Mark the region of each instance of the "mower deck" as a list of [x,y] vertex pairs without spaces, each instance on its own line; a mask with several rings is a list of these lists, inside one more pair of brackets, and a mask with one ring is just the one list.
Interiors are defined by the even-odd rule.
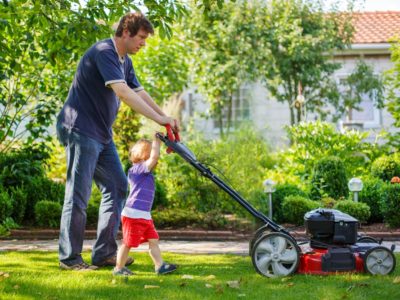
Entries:
[[342,256],[342,260],[338,259],[333,263],[323,263],[325,257],[329,256],[329,249],[317,249],[309,248],[307,249],[303,249],[303,253],[301,254],[300,259],[299,267],[296,272],[302,274],[325,275],[334,274],[338,272],[364,272],[364,267],[363,260],[360,253],[354,253],[353,258],[345,253]]

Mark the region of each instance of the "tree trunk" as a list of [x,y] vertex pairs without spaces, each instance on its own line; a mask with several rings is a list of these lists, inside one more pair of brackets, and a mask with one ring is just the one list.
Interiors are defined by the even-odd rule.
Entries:
[[226,124],[227,128],[226,132],[229,133],[231,128],[232,120],[232,93],[230,93],[228,98],[226,99],[228,100],[227,103],[228,107],[227,120]]
[[302,117],[301,112],[302,108],[301,106],[297,108],[296,107],[297,117],[297,124],[301,122],[302,121]]
[[289,102],[290,116],[291,126],[295,125],[295,115],[293,107],[292,108],[292,104],[293,103]]
[[222,107],[222,104],[221,106],[220,100],[217,105],[218,105],[217,114],[217,118],[219,126],[219,132],[221,139],[224,135],[223,124]]

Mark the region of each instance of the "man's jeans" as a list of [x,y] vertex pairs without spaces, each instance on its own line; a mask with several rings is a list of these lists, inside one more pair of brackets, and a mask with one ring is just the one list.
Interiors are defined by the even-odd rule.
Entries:
[[127,180],[119,159],[114,142],[107,144],[102,144],[91,138],[64,128],[61,124],[57,124],[57,135],[60,142],[65,146],[67,159],[67,178],[64,203],[61,220],[59,243],[59,260],[68,265],[72,265],[84,262],[81,255],[86,221],[86,210],[91,191],[93,178],[102,193],[102,199],[99,210],[99,216],[96,241],[92,253],[92,264],[96,264],[115,255],[117,250],[116,236],[119,228],[121,212],[126,198],[127,188]]

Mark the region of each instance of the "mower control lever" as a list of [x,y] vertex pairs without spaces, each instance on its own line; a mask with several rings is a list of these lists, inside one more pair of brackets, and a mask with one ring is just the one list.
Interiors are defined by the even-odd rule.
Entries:
[[[174,132],[171,127],[172,126],[168,124],[166,125],[165,125],[167,132],[167,136],[169,141],[174,142],[178,142],[180,141],[180,137],[178,132]],[[173,152],[172,148],[170,147],[168,147],[166,152],[169,154],[169,153]]]

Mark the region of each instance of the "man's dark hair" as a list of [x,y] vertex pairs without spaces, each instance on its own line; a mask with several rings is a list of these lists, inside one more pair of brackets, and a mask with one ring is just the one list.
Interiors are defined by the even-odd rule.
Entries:
[[126,28],[128,30],[131,37],[135,36],[141,28],[145,31],[150,34],[154,34],[154,30],[152,25],[151,23],[142,13],[138,12],[131,12],[133,13],[129,13],[122,17],[120,21],[115,34],[117,37],[121,37],[123,33],[123,32]]

